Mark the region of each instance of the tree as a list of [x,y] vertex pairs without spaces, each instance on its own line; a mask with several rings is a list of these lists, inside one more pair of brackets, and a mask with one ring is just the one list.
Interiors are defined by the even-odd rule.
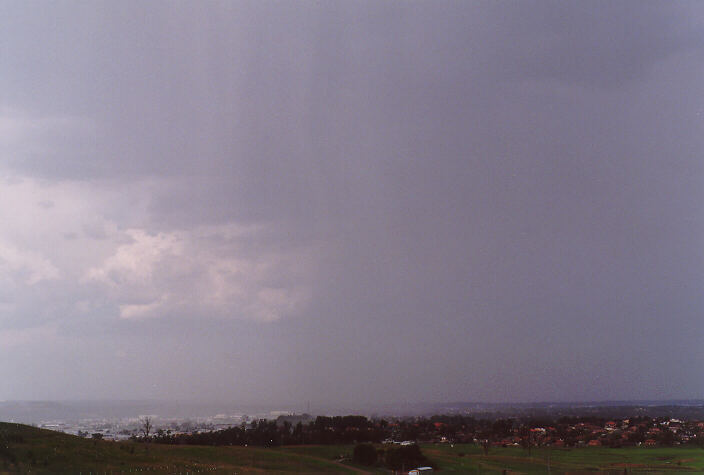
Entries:
[[429,463],[425,456],[422,453],[420,447],[416,444],[412,444],[414,445],[395,447],[390,447],[386,449],[385,458],[385,463],[387,467],[393,470],[405,470],[409,467],[414,466],[426,465]]
[[152,422],[151,417],[147,416],[146,416],[140,419],[141,426],[140,427],[140,431],[142,434],[144,438],[148,438],[152,429]]

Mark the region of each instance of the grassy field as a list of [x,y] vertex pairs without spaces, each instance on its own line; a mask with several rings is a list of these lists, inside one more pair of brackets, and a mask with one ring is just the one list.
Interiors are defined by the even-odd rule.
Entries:
[[30,472],[35,473],[133,473],[137,472],[164,473],[307,473],[358,473],[357,469],[339,464],[332,457],[319,457],[313,452],[309,454],[281,449],[271,449],[247,447],[222,447],[174,446],[93,440],[16,424],[0,423],[0,473]]
[[[390,473],[380,468],[376,469],[354,465],[349,462],[353,446],[296,446],[275,448],[174,446],[91,440],[17,424],[0,423],[0,473],[75,473],[79,474],[116,473],[313,473]],[[638,448],[618,449],[596,448],[564,449],[533,449],[530,455],[523,448],[492,448],[486,457],[478,446],[454,445],[422,445],[423,453],[435,464],[441,473],[465,473],[500,474],[505,470],[509,473],[585,473],[669,473],[683,472],[704,473],[704,450],[695,448]]]
[[501,448],[492,448],[485,457],[480,447],[459,444],[452,447],[448,445],[439,445],[423,446],[423,453],[437,464],[442,472],[471,473],[500,473],[504,470],[526,474],[550,473],[625,473],[644,473],[679,472],[704,473],[704,449],[683,447],[667,448],[625,448],[621,449],[593,448],[563,449],[533,448],[529,457],[528,451],[519,447]]

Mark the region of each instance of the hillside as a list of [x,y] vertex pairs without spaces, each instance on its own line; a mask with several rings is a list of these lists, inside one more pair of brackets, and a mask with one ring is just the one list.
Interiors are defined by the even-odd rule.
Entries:
[[359,473],[357,469],[344,466],[326,458],[286,451],[248,447],[220,447],[174,446],[93,440],[13,423],[0,423],[0,472],[67,473],[150,471],[155,472],[175,473],[198,472],[202,473],[291,472],[310,472]]
[[[379,468],[366,470],[337,462],[342,457],[348,458],[354,448],[350,445],[317,445],[270,448],[227,446],[186,446],[104,441],[88,439],[14,423],[0,423],[0,473],[127,473],[141,472],[178,474],[185,473],[389,473]],[[573,473],[587,471],[604,471],[601,473],[626,473],[679,472],[704,473],[704,449],[692,447],[654,448],[594,448],[564,449],[534,448],[531,454],[519,447],[493,448],[485,455],[480,447],[470,444],[437,444],[422,446],[423,453],[433,461],[441,472],[499,474],[508,469],[512,473]]]

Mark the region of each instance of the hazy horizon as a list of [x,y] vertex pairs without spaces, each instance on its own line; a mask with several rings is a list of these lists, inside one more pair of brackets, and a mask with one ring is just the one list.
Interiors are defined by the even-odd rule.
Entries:
[[69,401],[0,401],[0,421],[27,423],[44,423],[52,421],[108,420],[112,421],[137,418],[149,415],[160,420],[177,420],[222,418],[226,416],[232,419],[253,418],[275,419],[282,414],[308,414],[314,416],[342,416],[354,414],[370,417],[404,417],[463,414],[480,418],[533,417],[540,415],[549,417],[582,416],[599,414],[603,417],[638,415],[681,417],[701,417],[704,406],[704,400],[670,401],[612,401],[568,402],[456,402],[438,403],[406,402],[349,406],[305,403],[301,404],[240,404],[230,401],[204,402],[161,400],[106,401],[102,400],[73,400]]
[[698,2],[476,1],[424,1],[3,2],[0,12],[0,400],[163,399],[356,406],[411,401],[579,401],[704,399],[702,325],[704,302],[704,5]]

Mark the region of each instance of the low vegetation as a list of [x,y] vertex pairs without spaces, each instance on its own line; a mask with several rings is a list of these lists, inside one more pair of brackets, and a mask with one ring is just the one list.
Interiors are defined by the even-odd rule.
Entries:
[[531,448],[516,446],[504,447],[492,446],[486,454],[480,443],[440,443],[402,446],[398,444],[341,444],[265,447],[176,445],[113,441],[79,437],[17,424],[0,423],[0,473],[110,473],[148,472],[160,473],[390,473],[390,469],[409,469],[421,465],[433,465],[438,472],[500,474],[504,471],[529,474],[598,471],[609,473],[646,473],[679,472],[704,473],[704,449],[695,446],[610,448],[604,447],[563,448],[536,446]]
[[238,473],[260,472],[273,473],[297,472],[310,473],[356,473],[355,469],[338,463],[335,459],[282,450],[274,450],[258,447],[220,447],[176,446],[109,441],[75,436],[18,424],[0,423],[0,473],[108,473],[150,472],[155,473]]
[[399,470],[406,471],[414,467],[431,465],[429,461],[423,454],[420,448],[417,444],[403,445],[387,444],[377,448],[373,444],[365,443],[356,445],[353,452],[353,461],[361,465],[376,467],[384,467],[395,471]]

